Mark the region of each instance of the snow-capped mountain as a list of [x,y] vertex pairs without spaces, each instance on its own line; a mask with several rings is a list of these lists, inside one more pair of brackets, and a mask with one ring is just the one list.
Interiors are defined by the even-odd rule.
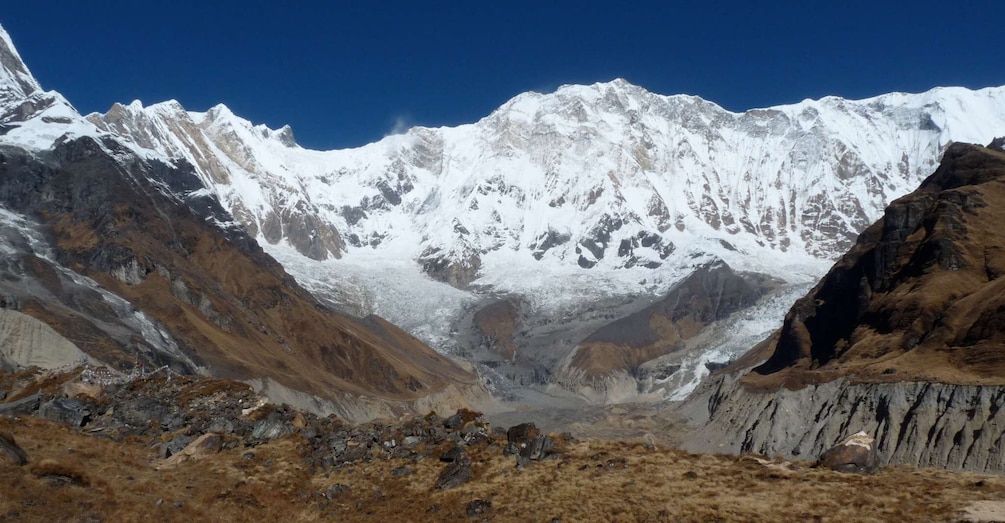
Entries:
[[709,357],[725,358],[748,347],[739,345],[777,326],[791,296],[799,296],[892,200],[912,190],[933,171],[945,147],[954,141],[986,143],[1005,129],[1005,88],[937,88],[922,94],[895,93],[857,101],[832,97],[736,114],[695,96],[654,94],[622,80],[519,95],[476,123],[450,128],[416,128],[355,149],[317,152],[297,146],[289,126],[276,130],[241,119],[221,104],[204,112],[189,111],[173,100],[144,107],[138,100],[83,119],[56,93],[42,93],[13,51],[4,56],[10,87],[51,101],[29,109],[68,112],[31,120],[32,125],[55,125],[52,132],[21,126],[7,132],[22,141],[56,141],[62,132],[111,136],[139,155],[192,168],[206,187],[183,197],[216,197],[237,222],[310,291],[354,314],[379,313],[442,351],[487,358],[482,336],[470,333],[471,316],[490,298],[505,297],[519,302],[518,348],[504,364],[528,367],[545,382],[569,362],[580,341],[614,318],[643,309],[701,267],[720,259],[734,270],[764,273],[800,288],[783,287],[755,309],[775,319],[747,318],[750,329],[720,328],[722,336],[700,341],[712,349],[679,364],[698,377]]
[[720,240],[742,250],[800,254],[828,260],[843,251],[891,200],[909,191],[933,170],[944,147],[951,141],[987,142],[1005,127],[1005,89],[940,88],[918,95],[896,93],[858,101],[832,98],[735,114],[694,96],[659,96],[621,80],[587,86],[564,86],[552,94],[524,93],[477,123],[453,128],[418,128],[354,150],[310,151],[296,145],[289,127],[276,131],[241,120],[221,104],[204,113],[187,112],[177,103],[115,105],[108,113],[88,115],[90,122],[160,154],[192,163],[206,182],[248,230],[270,244],[287,242],[305,256],[318,260],[361,251],[382,252],[393,258],[414,259],[431,273],[462,288],[479,277],[478,270],[500,260],[525,266],[557,265],[605,270],[663,266],[677,249],[686,249],[696,240]]
[[736,114],[695,96],[662,96],[617,79],[588,86],[569,85],[549,94],[523,93],[474,124],[450,128],[417,128],[353,150],[315,151],[297,147],[288,126],[276,131],[243,120],[221,105],[202,113],[186,111],[177,103],[115,105],[108,113],[88,115],[88,121],[158,154],[191,163],[222,202],[269,251],[310,288],[344,302],[346,309],[380,312],[441,349],[456,345],[455,318],[477,297],[422,280],[419,270],[458,289],[520,295],[537,314],[547,309],[553,317],[572,314],[598,299],[658,296],[710,258],[725,259],[734,269],[769,273],[791,283],[811,283],[892,200],[910,191],[934,170],[944,148],[952,141],[987,142],[1005,129],[1005,89],[938,88],[922,94],[895,93],[857,101],[832,97]]
[[59,93],[43,91],[16,52],[8,36],[0,27],[0,370],[35,365],[51,368],[87,362],[117,370],[144,369],[247,380],[276,401],[300,404],[317,412],[358,420],[474,405],[488,398],[474,374],[381,318],[354,318],[334,311],[301,286],[238,225],[188,164],[171,162],[166,155],[89,123]]

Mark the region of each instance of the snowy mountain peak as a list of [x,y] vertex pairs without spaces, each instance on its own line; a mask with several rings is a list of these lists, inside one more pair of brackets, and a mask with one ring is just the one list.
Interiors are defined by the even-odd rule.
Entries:
[[5,103],[13,98],[23,98],[41,90],[41,86],[30,72],[17,51],[9,35],[4,28],[0,25],[0,103]]

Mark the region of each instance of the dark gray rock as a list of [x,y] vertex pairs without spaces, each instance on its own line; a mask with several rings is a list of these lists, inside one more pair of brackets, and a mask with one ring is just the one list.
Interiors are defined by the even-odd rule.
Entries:
[[413,470],[406,466],[394,468],[391,472],[392,476],[403,476],[412,474]]
[[41,393],[36,394],[8,403],[0,404],[0,415],[29,415],[38,410],[41,402]]
[[0,461],[6,460],[11,462],[17,466],[22,466],[27,463],[28,457],[25,451],[17,444],[12,435],[6,433],[0,432]]
[[519,455],[535,461],[539,461],[546,458],[554,447],[554,442],[548,435],[539,435],[532,440],[528,445],[520,450]]
[[41,403],[39,407],[38,416],[48,420],[60,423],[64,423],[77,428],[81,427],[91,419],[92,411],[86,403],[76,399],[62,398],[58,398],[47,402]]
[[216,418],[208,426],[206,430],[208,432],[213,432],[225,434],[231,434],[235,432],[236,426],[232,420],[225,418]]
[[451,463],[456,461],[461,458],[465,454],[463,448],[458,446],[454,446],[443,454],[440,458],[440,461]]
[[436,488],[442,490],[454,488],[470,480],[472,476],[471,460],[467,455],[462,453],[459,458],[447,465],[441,472],[436,481]]
[[193,437],[186,435],[181,435],[174,438],[160,447],[160,458],[167,458],[178,453],[191,443],[194,439]]
[[476,499],[466,504],[466,514],[470,517],[474,517],[488,513],[492,508],[492,504],[489,500]]
[[148,426],[152,421],[161,419],[167,415],[168,409],[153,398],[147,397],[138,397],[124,402],[115,407],[113,413],[114,418],[124,424],[136,427]]
[[263,441],[270,440],[294,433],[294,429],[291,424],[281,419],[278,419],[271,417],[255,422],[250,435],[251,439]]
[[454,429],[460,426],[463,422],[462,413],[458,412],[453,415],[447,418],[444,422],[444,427],[448,429]]

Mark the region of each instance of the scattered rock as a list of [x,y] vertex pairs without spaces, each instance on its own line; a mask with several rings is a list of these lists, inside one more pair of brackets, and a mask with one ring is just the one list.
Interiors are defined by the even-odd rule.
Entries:
[[7,433],[0,432],[0,461],[9,461],[17,466],[22,466],[27,463],[28,457],[24,450],[19,447],[13,436]]
[[822,454],[817,464],[819,466],[842,472],[861,473],[870,473],[874,471],[878,463],[875,447],[875,439],[862,430],[844,440]]
[[467,504],[466,509],[466,513],[469,517],[473,517],[485,514],[493,509],[490,500],[475,499]]
[[472,476],[471,461],[467,454],[462,453],[459,458],[447,465],[436,480],[436,488],[442,490],[454,488],[470,480]]
[[693,480],[698,478],[698,474],[694,471],[688,471],[683,474],[683,477],[690,480]]
[[406,466],[394,468],[391,472],[392,476],[403,476],[412,474],[412,469]]

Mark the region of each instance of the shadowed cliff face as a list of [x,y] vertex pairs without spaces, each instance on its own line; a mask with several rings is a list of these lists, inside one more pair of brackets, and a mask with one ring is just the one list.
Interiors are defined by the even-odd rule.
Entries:
[[746,378],[749,383],[773,386],[783,383],[791,387],[831,380],[848,374],[865,381],[894,381],[917,380],[980,384],[1005,384],[1005,280],[999,277],[1005,273],[1005,152],[972,145],[956,144],[947,150],[940,168],[913,193],[890,204],[883,218],[865,231],[851,251],[840,260],[809,295],[799,300],[787,315],[771,357]]
[[[111,141],[100,144],[88,137],[58,144],[53,150],[34,154],[12,147],[0,148],[0,206],[38,221],[51,247],[51,261],[35,255],[24,256],[15,272],[49,294],[19,297],[18,309],[45,321],[87,353],[109,362],[135,358],[156,363],[174,363],[186,370],[204,366],[211,374],[234,378],[270,377],[289,387],[332,398],[342,392],[394,399],[420,398],[454,383],[471,383],[473,377],[417,340],[378,318],[358,321],[326,309],[301,287],[239,227],[226,225],[234,220],[212,199],[198,195],[201,184],[188,165],[173,166],[140,161]],[[95,280],[101,288],[121,297],[164,329],[177,344],[178,356],[151,357],[142,339],[117,339],[102,330],[119,320],[118,312],[94,291],[68,291],[67,276],[58,273],[59,265]]]

